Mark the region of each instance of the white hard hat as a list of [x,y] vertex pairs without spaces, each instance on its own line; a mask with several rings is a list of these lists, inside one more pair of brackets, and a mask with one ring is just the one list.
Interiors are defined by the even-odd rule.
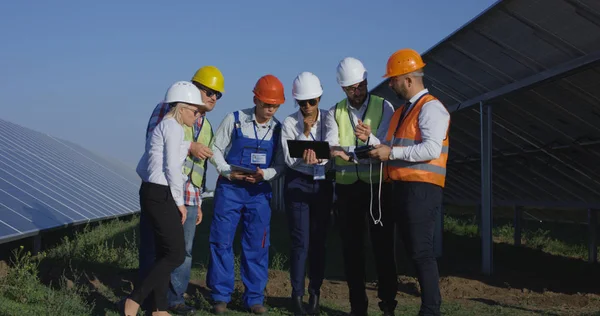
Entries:
[[205,105],[202,100],[201,94],[199,89],[195,85],[188,81],[177,81],[167,90],[164,101],[167,103],[180,102],[196,105]]
[[367,79],[367,71],[361,61],[355,58],[351,57],[346,57],[338,63],[337,72],[337,82],[343,87],[350,86],[363,81],[363,80]]
[[308,100],[313,99],[319,97],[323,94],[323,90],[319,78],[311,72],[301,72],[294,80],[292,90],[292,94],[294,99],[299,100]]

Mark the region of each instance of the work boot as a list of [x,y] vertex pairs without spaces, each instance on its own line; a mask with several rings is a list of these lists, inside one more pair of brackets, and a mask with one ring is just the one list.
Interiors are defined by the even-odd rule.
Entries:
[[303,297],[301,296],[292,296],[292,302],[294,315],[297,316],[307,315],[307,313],[303,305]]
[[185,304],[178,304],[173,306],[169,307],[169,311],[176,315],[180,315],[189,316],[193,315],[196,313],[196,309],[192,307]]
[[308,308],[307,310],[308,314],[313,315],[319,315],[320,313],[319,299],[319,295],[313,294],[311,294],[309,298]]
[[223,313],[227,312],[227,303],[218,301],[213,305],[213,313],[218,315],[220,314],[225,314]]
[[259,304],[255,304],[255,305],[250,306],[250,310],[253,314],[257,314],[258,315],[263,314],[267,312],[267,310],[263,305]]

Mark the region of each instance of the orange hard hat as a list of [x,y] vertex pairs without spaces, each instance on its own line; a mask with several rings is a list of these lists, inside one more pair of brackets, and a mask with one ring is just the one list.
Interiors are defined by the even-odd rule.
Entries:
[[284,89],[282,82],[276,77],[270,74],[260,77],[255,86],[253,91],[256,97],[263,102],[269,104],[282,104],[285,102]]
[[386,70],[386,74],[382,77],[386,78],[403,75],[415,71],[424,67],[425,65],[419,53],[414,50],[406,48],[408,49],[401,49],[397,51],[390,56],[388,60]]

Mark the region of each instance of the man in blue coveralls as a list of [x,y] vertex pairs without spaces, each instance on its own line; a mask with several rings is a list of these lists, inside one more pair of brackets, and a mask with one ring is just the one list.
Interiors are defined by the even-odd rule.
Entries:
[[215,315],[225,313],[234,289],[234,257],[232,246],[240,216],[243,224],[242,240],[241,274],[245,289],[243,300],[245,306],[254,314],[264,314],[267,310],[263,305],[265,288],[268,280],[269,247],[271,210],[270,205],[272,190],[269,181],[275,178],[285,167],[280,147],[280,135],[281,125],[274,115],[281,104],[285,101],[283,83],[273,75],[265,75],[258,80],[254,89],[254,107],[231,113],[226,116],[216,132],[212,146],[213,156],[210,161],[216,168],[219,174],[214,199],[214,212],[209,238],[211,254],[207,274],[207,286],[211,289]]

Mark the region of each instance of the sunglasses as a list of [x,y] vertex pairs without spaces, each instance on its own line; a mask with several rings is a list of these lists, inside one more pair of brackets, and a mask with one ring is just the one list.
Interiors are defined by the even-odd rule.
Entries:
[[318,100],[316,99],[312,99],[308,100],[297,100],[298,105],[302,107],[306,106],[307,104],[311,104],[309,105],[313,106],[317,105]]
[[217,100],[218,100],[222,97],[222,93],[218,91],[213,90],[205,86],[201,85],[200,84],[198,88],[205,92],[207,97],[211,98],[214,94],[215,95]]

